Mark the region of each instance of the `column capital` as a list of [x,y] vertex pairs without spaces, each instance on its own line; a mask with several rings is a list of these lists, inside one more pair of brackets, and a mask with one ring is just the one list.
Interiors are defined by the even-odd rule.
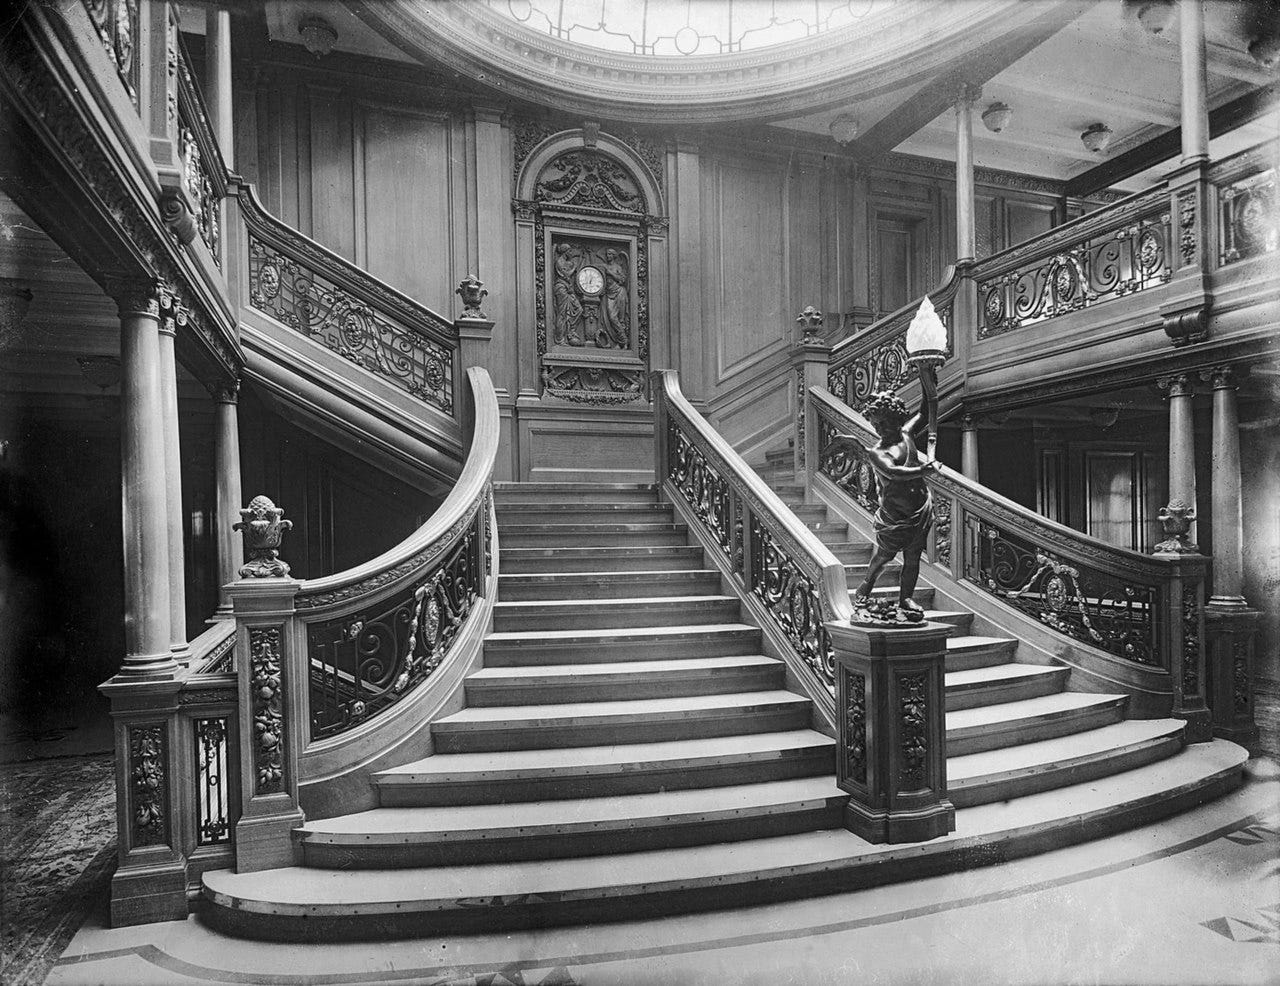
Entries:
[[974,414],[964,413],[960,419],[960,424],[963,431],[977,431],[980,417]]
[[145,277],[135,278],[111,278],[104,283],[105,292],[116,301],[119,318],[124,318],[132,315],[159,318],[162,295],[169,289],[162,280]]
[[1169,397],[1194,396],[1194,379],[1192,373],[1178,373],[1157,378],[1156,384],[1159,389],[1168,391]]
[[229,379],[221,379],[209,385],[209,391],[215,402],[219,404],[238,404],[238,397],[241,381],[239,377],[233,377]]
[[953,95],[953,103],[957,108],[972,108],[982,97],[982,86],[967,82],[960,82],[955,87]]
[[1199,374],[1201,381],[1212,384],[1214,390],[1237,390],[1237,377],[1235,369],[1230,365],[1221,365],[1200,370]]

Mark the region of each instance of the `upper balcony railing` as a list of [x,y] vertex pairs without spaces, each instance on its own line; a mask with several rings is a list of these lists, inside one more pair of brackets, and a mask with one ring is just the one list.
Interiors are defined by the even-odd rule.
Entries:
[[222,268],[221,202],[227,191],[227,170],[215,137],[199,87],[191,68],[190,57],[179,37],[177,49],[177,76],[168,112],[176,116],[178,150],[183,188],[196,230],[217,267]]
[[1216,163],[1210,169],[1208,178],[1216,191],[1216,262],[1220,269],[1280,250],[1280,197],[1277,193],[1277,171],[1280,166],[1280,141],[1273,141],[1247,150]]

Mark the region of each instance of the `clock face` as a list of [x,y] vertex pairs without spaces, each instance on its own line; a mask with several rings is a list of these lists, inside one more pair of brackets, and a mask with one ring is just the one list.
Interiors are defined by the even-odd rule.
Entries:
[[604,285],[604,277],[600,270],[593,266],[583,266],[577,274],[577,282],[580,289],[584,294],[595,295],[600,293]]

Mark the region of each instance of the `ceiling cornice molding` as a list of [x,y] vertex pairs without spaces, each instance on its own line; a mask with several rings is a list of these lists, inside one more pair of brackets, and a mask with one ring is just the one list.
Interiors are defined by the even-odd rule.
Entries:
[[962,54],[1022,29],[1042,14],[1045,6],[1013,0],[983,0],[979,5],[939,3],[934,0],[906,0],[868,21],[812,38],[735,54],[703,58],[670,58],[624,55],[565,42],[531,31],[477,4],[454,0],[425,4],[410,0],[344,0],[345,6],[388,41],[424,64],[448,68],[506,96],[554,106],[571,113],[641,122],[686,123],[762,120],[823,109],[896,89],[942,73]]

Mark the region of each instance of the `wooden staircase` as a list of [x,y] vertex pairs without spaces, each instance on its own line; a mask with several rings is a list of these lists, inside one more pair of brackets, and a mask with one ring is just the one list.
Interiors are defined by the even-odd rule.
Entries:
[[[1016,639],[970,634],[973,614],[930,608],[928,618],[951,625],[946,678],[950,789],[959,811],[956,834],[918,847],[872,846],[838,827],[844,796],[834,781],[834,740],[819,729],[811,701],[784,688],[786,665],[766,653],[760,630],[743,622],[738,600],[652,487],[525,483],[496,485],[500,557],[499,594],[481,668],[466,681],[466,708],[430,724],[435,754],[374,775],[379,808],[307,823],[298,830],[302,866],[254,873],[209,872],[204,876],[203,915],[216,926],[235,934],[286,940],[394,937],[629,918],[823,893],[965,867],[980,845],[992,859],[1080,840],[1179,810],[1235,786],[1242,760],[1236,747],[1221,743],[1184,749],[1180,720],[1125,721],[1126,697],[1065,692],[1065,669],[1018,663]],[[787,473],[766,467],[778,490],[847,565],[851,584],[860,578],[871,550],[786,481]],[[936,590],[924,588],[916,599],[932,608]]]

